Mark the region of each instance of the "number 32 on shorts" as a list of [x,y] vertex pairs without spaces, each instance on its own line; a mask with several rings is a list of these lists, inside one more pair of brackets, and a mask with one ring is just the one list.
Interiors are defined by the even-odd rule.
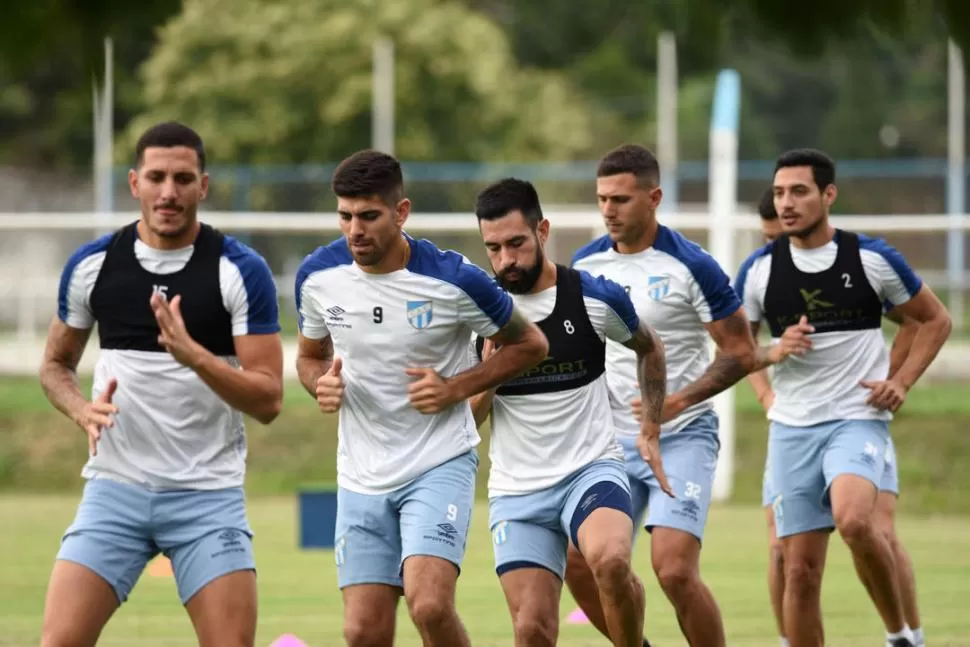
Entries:
[[685,485],[685,491],[684,496],[689,499],[699,499],[702,489],[700,484],[688,481]]

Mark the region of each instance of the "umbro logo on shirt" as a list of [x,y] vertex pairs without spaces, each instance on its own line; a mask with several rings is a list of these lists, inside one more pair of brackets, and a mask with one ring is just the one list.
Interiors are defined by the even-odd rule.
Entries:
[[339,304],[326,309],[327,316],[324,323],[330,328],[351,328],[351,324],[345,321],[344,316],[346,312]]

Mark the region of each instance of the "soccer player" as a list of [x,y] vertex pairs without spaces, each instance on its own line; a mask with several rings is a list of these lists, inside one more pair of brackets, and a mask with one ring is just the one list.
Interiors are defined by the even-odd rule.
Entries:
[[[615,438],[605,376],[605,339],[611,339],[636,353],[640,391],[649,413],[636,438],[642,453],[666,487],[658,447],[666,380],[663,346],[656,334],[640,320],[621,285],[552,262],[543,253],[551,224],[544,218],[536,190],[531,183],[509,177],[488,187],[477,196],[476,214],[492,268],[500,284],[512,294],[516,306],[543,331],[549,342],[549,356],[534,369],[470,399],[478,425],[491,414],[489,504],[496,568],[512,617],[517,647],[553,646],[557,642],[559,605],[568,544],[576,545],[591,567],[604,606],[608,632],[615,645],[641,647],[643,639],[644,587],[631,568],[633,521],[623,450]],[[489,357],[494,350],[493,342],[479,338],[473,360]]]
[[[637,397],[636,356],[630,349],[611,341],[607,346],[607,376],[616,427],[624,446],[636,520],[649,508],[644,527],[651,533],[651,561],[660,585],[673,606],[686,639],[695,645],[723,645],[725,641],[720,610],[700,575],[699,558],[719,448],[718,423],[710,398],[735,384],[767,358],[758,358],[747,318],[725,272],[707,252],[678,233],[658,223],[655,212],[663,196],[659,187],[659,165],[652,153],[640,145],[624,145],[604,156],[597,169],[597,199],[609,234],[580,249],[572,259],[575,267],[624,285],[641,318],[658,332],[666,351],[668,392],[664,407],[659,450],[676,499],[660,495],[656,477],[638,455],[633,442],[640,428],[630,407]],[[587,566],[578,552],[571,549],[566,581],[589,620],[603,632],[603,611]],[[708,345],[712,337],[719,350],[711,363]]]
[[[393,645],[396,608],[402,589],[411,618],[427,646],[469,646],[469,639],[455,609],[455,591],[473,508],[479,437],[468,398],[523,373],[546,357],[548,345],[543,333],[516,310],[510,296],[487,274],[455,252],[441,251],[428,241],[413,239],[402,232],[412,204],[404,195],[401,165],[394,157],[369,149],[350,156],[337,167],[332,180],[343,237],[307,256],[297,273],[296,296],[300,328],[297,367],[301,382],[324,412],[339,412],[338,499],[335,556],[344,603],[344,635],[349,646]],[[502,346],[490,359],[472,368],[467,351],[472,331]]]
[[[874,513],[889,440],[888,422],[950,334],[950,319],[943,305],[913,272],[899,253],[883,241],[831,227],[827,215],[837,196],[834,161],[818,150],[800,149],[784,153],[776,163],[772,192],[784,235],[750,256],[741,266],[736,285],[755,328],[765,319],[774,338],[793,323],[804,325],[811,352],[789,357],[773,371],[774,398],[769,409],[768,486],[772,494],[776,531],[783,544],[785,577],[782,612],[785,635],[792,646],[817,645],[824,639],[819,597],[830,530],[837,528],[853,554],[859,571],[887,629],[887,644],[910,647],[915,642],[903,614],[890,544],[877,527]],[[908,355],[894,375],[889,378],[889,359],[880,327],[886,300],[901,314],[920,323]]]
[[[915,580],[911,558],[896,533],[895,526],[896,501],[899,494],[898,470],[891,436],[887,442],[884,471],[880,483],[874,513],[874,522],[878,530],[885,535],[892,549],[905,620],[912,629],[916,647],[922,647],[925,643],[917,605]],[[775,530],[774,513],[771,506],[773,499],[769,485],[770,480],[766,462],[763,486],[763,501],[769,533],[768,585],[772,607],[781,640],[782,647],[787,647],[788,643],[785,637],[782,613],[784,582],[783,550]],[[894,376],[905,361],[919,326],[913,319],[902,317],[889,302],[884,317],[899,325],[890,350],[889,377]],[[770,243],[782,235],[781,224],[774,206],[774,191],[769,187],[758,204],[762,234],[765,243]],[[763,370],[747,376],[766,414],[775,398],[767,372]],[[865,570],[856,559],[858,575],[864,577]]]
[[[94,645],[108,619],[127,598],[148,561],[160,552],[171,560],[178,592],[202,645],[254,645],[258,598],[250,530],[243,494],[246,450],[243,413],[268,425],[280,412],[282,399],[282,353],[276,289],[268,265],[256,252],[198,220],[197,207],[208,191],[203,142],[195,131],[179,123],[161,123],[147,130],[136,144],[136,167],[129,172],[129,188],[142,207],[140,220],[80,247],[68,260],[61,278],[56,315],[51,323],[39,379],[50,402],[86,433],[90,457],[81,474],[87,480],[75,520],[64,535],[47,591],[41,644],[46,647]],[[94,374],[93,397],[89,402],[79,391],[76,369],[94,324],[98,326],[100,352]]]

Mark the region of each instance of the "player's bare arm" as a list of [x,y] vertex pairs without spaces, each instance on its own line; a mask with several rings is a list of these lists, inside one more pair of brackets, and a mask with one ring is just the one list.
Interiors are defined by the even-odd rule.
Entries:
[[952,328],[952,321],[945,307],[931,290],[924,285],[916,295],[902,305],[896,306],[895,310],[905,318],[912,319],[917,325],[909,352],[898,369],[889,379],[877,381],[863,381],[862,386],[870,389],[871,393],[867,401],[870,405],[895,412],[902,406],[907,393],[930,365],[949,336]]
[[[773,403],[774,399],[774,394],[772,386],[765,367],[761,367],[756,370],[748,374],[747,378],[753,389],[759,404],[767,411]],[[760,322],[750,322],[752,337],[757,340],[760,329]],[[761,354],[765,352],[764,347],[760,346],[758,347],[759,360]]]
[[450,378],[442,378],[431,368],[408,368],[405,373],[418,379],[409,386],[409,395],[413,406],[423,413],[435,413],[481,392],[498,386],[540,363],[548,355],[548,341],[538,327],[527,319],[514,307],[510,319],[495,335],[489,338],[495,345],[497,350],[489,359]]
[[46,396],[52,405],[81,428],[88,436],[89,450],[92,455],[97,453],[97,444],[102,429],[113,426],[112,415],[117,413],[118,409],[111,401],[117,383],[112,379],[102,395],[92,402],[87,400],[81,392],[76,370],[91,333],[91,329],[79,329],[70,327],[55,316],[50,325],[39,375],[41,386]]
[[885,313],[884,317],[898,325],[890,350],[890,366],[888,374],[888,380],[896,375],[908,356],[919,328],[920,323],[910,317],[904,317],[895,308]]
[[342,360],[334,357],[334,347],[331,335],[318,340],[308,339],[298,332],[297,368],[298,378],[308,393],[316,399],[322,412],[333,413],[339,410],[343,400],[344,386],[341,374]]
[[315,397],[318,381],[331,369],[334,359],[334,350],[332,336],[327,336],[318,340],[306,338],[302,333],[298,333],[296,367],[298,378],[309,394]]
[[91,333],[91,329],[78,329],[69,326],[55,316],[50,324],[39,375],[42,388],[46,396],[53,406],[70,419],[77,421],[78,414],[87,403],[86,398],[82,395],[76,370]]
[[[497,388],[491,388],[472,396],[469,400],[477,428],[481,426],[491,413],[492,405]],[[495,353],[495,343],[490,339],[486,339],[483,345],[482,351],[481,360],[485,361]]]
[[637,373],[640,390],[640,411],[638,417],[641,428],[636,442],[642,458],[649,464],[662,490],[669,496],[674,496],[663,467],[659,443],[661,423],[664,416],[664,406],[666,395],[666,362],[664,345],[655,331],[642,320],[633,336],[624,345],[637,353]]
[[624,345],[637,353],[637,372],[641,398],[642,420],[656,425],[658,433],[663,416],[664,403],[666,396],[666,363],[664,346],[656,332],[642,320],[634,335]]
[[279,333],[234,336],[234,348],[242,370],[236,368],[215,355],[191,338],[180,313],[180,296],[175,296],[169,303],[161,295],[153,294],[151,304],[161,331],[159,342],[177,361],[193,370],[228,405],[267,425],[276,418],[282,407],[282,385],[283,354]]
[[757,350],[748,320],[742,308],[738,308],[733,314],[719,320],[704,325],[716,343],[717,349],[715,359],[700,378],[667,398],[664,419],[670,420],[688,407],[708,399],[734,385],[757,367]]

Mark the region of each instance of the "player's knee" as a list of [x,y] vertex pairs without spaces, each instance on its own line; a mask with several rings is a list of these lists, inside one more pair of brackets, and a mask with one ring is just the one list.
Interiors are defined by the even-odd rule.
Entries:
[[537,610],[531,611],[523,609],[516,614],[513,624],[516,645],[528,645],[538,647],[553,647],[556,643],[558,624],[555,613],[551,614],[542,613]]
[[393,644],[394,632],[394,627],[393,623],[386,622],[376,617],[369,617],[359,616],[353,619],[345,619],[343,630],[345,641],[348,647],[388,647]]
[[859,545],[870,542],[874,537],[876,531],[870,514],[862,512],[852,512],[842,515],[836,521],[836,525],[842,538],[850,547]]
[[697,576],[697,569],[686,560],[678,559],[654,563],[654,569],[659,584],[664,592],[670,597],[676,599],[686,593]]
[[630,551],[621,546],[609,545],[602,548],[592,555],[587,556],[587,562],[600,589],[622,589],[629,579],[631,572]]
[[875,532],[891,545],[895,546],[898,542],[896,535],[894,519],[891,515],[883,514],[877,510],[872,516],[872,524]]
[[426,632],[433,633],[439,628],[446,625],[455,611],[452,603],[443,599],[433,591],[425,589],[420,592],[406,597],[410,616],[415,625]]
[[783,571],[784,567],[784,553],[781,541],[776,538],[770,542],[769,553],[770,567],[778,571]]
[[797,599],[812,598],[820,594],[823,570],[823,562],[809,557],[797,556],[789,556],[785,563],[785,585],[786,591],[790,590]]

